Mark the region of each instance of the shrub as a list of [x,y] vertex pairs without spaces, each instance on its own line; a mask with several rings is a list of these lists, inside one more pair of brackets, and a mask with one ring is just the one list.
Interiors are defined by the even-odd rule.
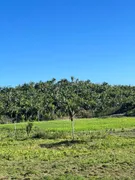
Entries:
[[14,120],[8,117],[9,116],[2,115],[0,117],[0,124],[7,124],[12,122]]
[[28,136],[29,136],[33,126],[33,123],[32,122],[28,122],[28,123],[26,127],[26,132]]
[[92,112],[87,110],[80,110],[78,114],[76,116],[79,118],[92,118],[93,116]]
[[47,138],[47,136],[45,132],[41,131],[37,132],[32,136],[32,138],[36,138],[41,139],[39,138],[43,139]]

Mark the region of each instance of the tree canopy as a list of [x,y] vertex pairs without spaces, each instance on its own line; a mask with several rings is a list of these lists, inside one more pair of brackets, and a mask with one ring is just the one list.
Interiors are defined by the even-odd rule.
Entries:
[[127,116],[135,116],[135,86],[120,85],[116,85],[112,86],[105,82],[101,84],[93,84],[90,80],[84,81],[76,79],[71,76],[71,80],[63,79],[57,81],[53,78],[52,80],[44,82],[41,81],[37,83],[31,82],[27,84],[19,85],[15,87],[0,87],[0,118],[3,123],[7,120],[20,122],[29,120],[33,121],[38,120],[51,120],[59,118],[68,117],[72,120],[74,116],[84,118],[104,116],[120,114]]

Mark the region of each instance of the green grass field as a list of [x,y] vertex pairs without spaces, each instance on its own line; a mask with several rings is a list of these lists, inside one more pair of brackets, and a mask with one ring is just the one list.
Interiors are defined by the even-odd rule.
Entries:
[[[89,119],[80,119],[75,120],[75,127],[76,131],[87,131],[92,130],[90,131],[97,130],[115,129],[127,128],[131,128],[135,127],[135,118],[121,117],[123,118],[107,118],[103,119],[99,118]],[[70,131],[71,127],[71,125],[70,120],[57,120],[53,121],[50,121],[34,122],[35,126],[36,126],[44,130],[49,130],[66,131]],[[0,128],[7,128],[14,129],[14,125],[12,124],[7,124],[5,125],[0,125]],[[26,123],[19,123],[18,125],[17,123],[17,128],[24,128],[26,125]]]
[[71,124],[69,120],[62,120],[43,122],[34,122],[34,126],[29,138],[27,135],[25,129],[26,123],[16,124],[16,135],[14,131],[15,124],[0,125],[0,179],[16,179],[35,180],[55,179],[59,180],[66,179],[70,180],[77,179],[75,180],[92,179],[129,179],[135,179],[135,118],[128,118],[123,118],[90,119],[85,119],[75,120],[75,140],[71,142]]

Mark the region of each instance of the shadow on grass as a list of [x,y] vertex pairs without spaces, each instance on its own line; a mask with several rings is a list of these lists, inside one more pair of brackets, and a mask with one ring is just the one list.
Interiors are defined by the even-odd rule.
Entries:
[[123,130],[113,133],[112,134],[112,135],[116,135],[121,137],[130,138],[135,138],[135,129],[127,130],[121,129]]
[[66,141],[55,142],[57,143],[44,144],[40,144],[40,147],[43,148],[53,148],[63,146],[71,146],[75,144],[80,144],[85,143],[85,141],[79,140],[70,140],[72,141],[64,140]]

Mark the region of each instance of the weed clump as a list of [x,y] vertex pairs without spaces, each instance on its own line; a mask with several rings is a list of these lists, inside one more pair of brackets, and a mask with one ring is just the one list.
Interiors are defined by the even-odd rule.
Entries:
[[37,139],[35,138],[39,139],[41,138],[42,139],[46,139],[47,137],[46,133],[42,131],[40,131],[36,132],[32,137],[33,138]]
[[26,127],[26,132],[29,137],[31,130],[32,132],[33,123],[32,122],[28,122],[27,126]]

